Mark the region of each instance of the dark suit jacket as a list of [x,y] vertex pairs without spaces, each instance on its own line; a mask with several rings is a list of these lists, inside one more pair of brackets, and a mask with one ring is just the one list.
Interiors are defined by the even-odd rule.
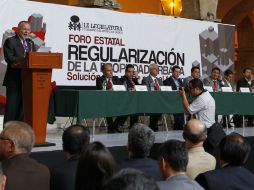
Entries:
[[226,167],[211,171],[206,172],[197,176],[196,181],[207,190],[253,190],[254,188],[254,174],[250,172],[246,169],[240,166],[226,166]]
[[[172,88],[172,90],[177,90],[177,87],[172,76],[168,78],[163,81],[163,84],[166,86],[171,86]],[[178,79],[179,85],[181,88],[183,85],[183,83],[181,79]]]
[[242,78],[238,80],[237,83],[237,89],[235,89],[239,92],[240,91],[240,87],[245,87],[250,89],[251,92],[251,87],[253,84],[254,86],[253,82],[254,83],[252,80],[252,85],[250,85],[246,79],[244,78]]
[[203,188],[193,180],[191,180],[188,176],[184,175],[177,175],[175,176],[174,176],[165,181],[161,181],[157,182],[158,186],[160,190],[203,190]]
[[54,164],[54,167],[50,168],[51,176],[50,185],[50,189],[55,190],[74,190],[75,188],[75,182],[76,170],[78,162],[79,157],[78,156],[74,156],[67,160],[67,159]]
[[[103,83],[106,79],[106,78],[103,74],[101,77],[97,77],[96,80],[96,89],[98,90],[102,90],[103,88]],[[112,79],[113,84],[116,85],[120,85],[121,83],[118,77],[117,76],[113,76]]]
[[[142,83],[143,85],[147,85],[150,89],[151,86],[150,85],[155,82],[153,80],[150,74],[149,76],[148,76],[143,78]],[[163,86],[163,83],[161,79],[157,77],[156,78],[160,86]]]
[[6,190],[49,190],[50,188],[50,175],[49,171],[47,167],[30,158],[28,154],[20,154],[2,162],[3,172],[6,176],[7,177],[6,186]]
[[[25,51],[21,41],[17,34],[15,36],[8,38],[5,42],[3,48],[5,60],[7,63],[7,68],[3,83],[4,86],[14,86],[12,87],[20,86],[21,84],[21,70],[18,68],[14,68],[10,67],[16,62],[23,61],[25,60]],[[35,51],[35,47],[33,41],[29,39],[26,39],[29,51]]]
[[[125,81],[128,89],[130,88],[133,88],[133,84],[132,84],[130,79],[128,77],[124,76],[123,75],[120,79],[121,84],[124,84]],[[138,85],[138,83],[137,79],[133,79],[134,84],[137,85]]]
[[137,169],[147,174],[152,177],[157,181],[163,180],[161,175],[159,166],[157,161],[149,158],[133,158],[131,159],[127,159],[122,162],[119,167],[120,169],[125,168],[132,168]]

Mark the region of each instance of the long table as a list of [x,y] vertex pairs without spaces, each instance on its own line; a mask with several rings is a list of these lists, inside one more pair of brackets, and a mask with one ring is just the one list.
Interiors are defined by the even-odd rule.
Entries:
[[[177,91],[168,92],[157,91],[139,92],[133,91],[129,92],[119,91],[105,91],[83,90],[75,90],[57,89],[53,91],[50,101],[48,119],[48,123],[53,123],[56,116],[69,117],[77,117],[78,122],[79,121],[84,118],[94,118],[105,117],[143,113],[147,114],[154,113],[183,113],[183,110],[181,98]],[[254,115],[254,93],[239,93],[235,92],[231,93],[227,92],[219,92],[215,93],[212,93],[216,103],[216,113],[219,115],[228,115],[232,114],[245,115]]]

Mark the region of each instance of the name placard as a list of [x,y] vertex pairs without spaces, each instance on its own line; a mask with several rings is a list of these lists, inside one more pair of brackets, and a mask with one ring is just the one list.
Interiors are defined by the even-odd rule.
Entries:
[[136,85],[135,88],[136,91],[148,91],[147,86],[145,85]]
[[240,87],[240,92],[246,93],[250,93],[250,89],[245,87]]
[[160,90],[163,91],[172,91],[172,87],[170,86],[160,86]]
[[213,88],[210,86],[204,86],[204,90],[205,89],[209,92],[213,92]]
[[126,89],[124,85],[113,85],[113,91],[126,91]]
[[224,92],[233,92],[233,91],[232,87],[221,87],[223,93]]

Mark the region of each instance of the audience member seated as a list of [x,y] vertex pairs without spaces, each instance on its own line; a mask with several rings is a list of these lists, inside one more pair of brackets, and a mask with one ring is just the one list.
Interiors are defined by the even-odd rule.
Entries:
[[[147,85],[148,89],[150,90],[154,90],[158,91],[160,90],[160,86],[163,86],[163,83],[161,79],[157,77],[157,76],[159,72],[158,65],[154,64],[150,64],[149,69],[149,76],[143,78],[142,83],[143,85]],[[149,126],[152,130],[157,131],[158,131],[158,125],[157,127],[158,122],[161,118],[161,114],[152,114],[150,117],[150,122]]]
[[165,181],[162,181],[158,182],[158,187],[159,185],[160,190],[199,190],[203,189],[203,188],[199,186],[196,182],[190,179],[186,174],[186,169],[188,161],[188,156],[186,147],[185,143],[177,140],[169,140],[162,144],[159,150],[159,160],[161,171],[164,177]]
[[0,163],[0,188],[1,190],[5,190],[6,178],[6,177],[3,173],[2,166]]
[[[113,89],[113,85],[120,85],[121,83],[118,77],[117,76],[113,76],[113,72],[112,65],[109,63],[107,63],[103,65],[101,69],[102,69],[103,74],[101,77],[97,77],[96,80],[96,86],[97,90],[111,90]],[[108,133],[123,132],[119,129],[120,127],[122,117],[117,117],[114,122],[112,117],[106,117],[108,128]]]
[[133,168],[138,169],[149,175],[155,179],[156,180],[160,180],[162,179],[157,161],[154,160],[148,157],[155,140],[155,136],[153,131],[147,126],[139,123],[140,124],[135,124],[130,130],[128,136],[128,145],[129,159],[124,161],[120,164],[120,168]]
[[[178,89],[183,87],[183,83],[181,79],[179,78],[181,74],[181,68],[178,66],[173,66],[172,69],[172,76],[164,80],[163,83],[166,86],[171,86],[172,88],[172,90],[178,90]],[[179,113],[177,114],[173,114],[174,118],[174,122],[173,127],[174,130],[183,130],[184,120],[184,115],[183,113]]]
[[47,167],[30,158],[29,154],[31,151],[34,144],[34,134],[32,128],[27,124],[23,122],[17,121],[10,121],[4,124],[4,128],[0,135],[0,161],[2,162],[3,172],[6,176],[7,179],[6,184],[6,190],[50,190],[50,175],[49,171]]
[[76,179],[75,189],[78,190],[101,190],[102,187],[107,180],[114,175],[116,167],[115,161],[114,160],[110,152],[109,151],[102,143],[98,142],[94,142],[90,144],[89,144],[85,150],[81,155],[79,159],[77,168]]
[[242,166],[246,161],[249,155],[250,151],[250,146],[246,139],[240,135],[236,133],[232,133],[227,136],[222,140],[220,144],[221,164],[222,168],[213,171],[209,171],[204,173],[197,176],[196,181],[207,190],[232,190],[230,189],[239,190],[254,190],[254,174],[249,171]]
[[63,132],[62,138],[63,144],[63,150],[65,154],[66,158],[64,161],[55,164],[53,168],[50,169],[51,175],[50,189],[57,190],[74,190],[75,184],[75,179],[76,171],[78,160],[82,151],[88,146],[90,139],[90,133],[88,128],[85,128],[81,125],[73,125],[69,127]]
[[153,178],[150,177],[140,171],[133,169],[124,169],[120,171],[117,174],[105,184],[102,190],[159,190],[159,189],[156,183]]
[[198,174],[203,173],[207,171],[214,170],[216,165],[216,161],[214,157],[205,151],[203,147],[203,142],[206,140],[207,136],[207,130],[205,126],[201,121],[196,119],[189,120],[183,132],[183,136],[186,142],[186,146],[188,150],[188,155],[189,159],[186,173],[191,179],[195,179]]

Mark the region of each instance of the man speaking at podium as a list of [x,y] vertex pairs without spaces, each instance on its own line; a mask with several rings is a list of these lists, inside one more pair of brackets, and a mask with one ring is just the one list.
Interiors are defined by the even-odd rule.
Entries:
[[26,53],[30,51],[35,51],[35,47],[33,41],[30,39],[28,39],[31,29],[29,22],[25,21],[21,21],[18,25],[18,30],[15,36],[8,38],[5,42],[3,48],[5,60],[7,63],[7,68],[3,83],[3,86],[6,86],[6,106],[4,116],[4,124],[8,121],[15,120],[22,121],[23,119],[22,93],[22,88],[21,69],[17,67],[25,61],[26,57]]

